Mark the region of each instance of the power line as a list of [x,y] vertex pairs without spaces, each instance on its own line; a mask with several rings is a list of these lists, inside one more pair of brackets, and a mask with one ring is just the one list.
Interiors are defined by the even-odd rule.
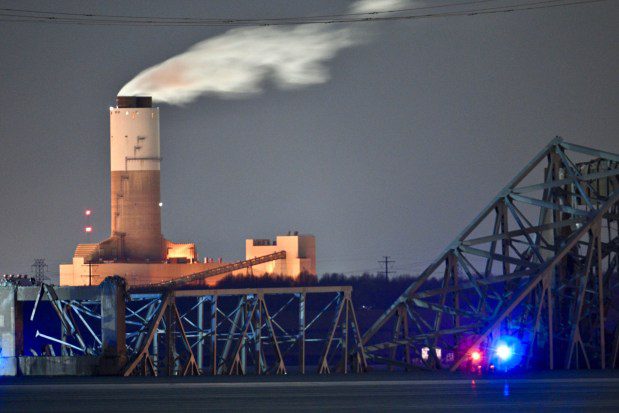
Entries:
[[[53,16],[59,16],[86,17],[91,18],[96,17],[103,18],[161,20],[164,21],[201,21],[224,22],[237,21],[241,22],[246,21],[284,21],[312,19],[339,18],[349,16],[363,16],[395,13],[452,7],[464,6],[501,1],[502,0],[478,0],[474,1],[466,1],[447,3],[430,6],[422,6],[392,10],[364,12],[304,16],[275,18],[253,19],[219,18],[172,17],[150,16],[119,15],[84,13],[58,12],[51,12],[39,10],[8,8],[0,8],[0,11],[27,13],[35,13]],[[561,0],[554,0],[555,2]]]
[[480,0],[473,1],[377,12],[340,14],[318,16],[256,19],[239,19],[229,18],[225,19],[183,18],[103,15],[82,13],[62,13],[22,9],[0,8],[0,21],[24,23],[46,23],[103,26],[175,26],[179,27],[260,26],[278,26],[312,24],[331,24],[410,20],[452,17],[474,16],[532,10],[537,10],[605,2],[611,0],[547,0],[490,7],[474,8],[465,10],[449,11],[421,14],[407,14],[392,16],[385,14],[390,14],[431,9],[451,7],[459,7],[491,2],[497,0]]

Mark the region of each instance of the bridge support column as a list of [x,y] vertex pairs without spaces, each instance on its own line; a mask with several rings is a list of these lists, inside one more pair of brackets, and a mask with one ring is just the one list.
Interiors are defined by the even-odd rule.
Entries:
[[22,305],[16,298],[17,288],[12,286],[0,287],[0,376],[13,376],[17,375],[18,369],[18,357],[23,351],[23,328]]
[[125,291],[126,287],[123,279],[119,277],[108,277],[101,284],[101,323],[102,353],[100,361],[100,374],[105,375],[117,375],[121,373],[127,361],[126,346],[125,303]]

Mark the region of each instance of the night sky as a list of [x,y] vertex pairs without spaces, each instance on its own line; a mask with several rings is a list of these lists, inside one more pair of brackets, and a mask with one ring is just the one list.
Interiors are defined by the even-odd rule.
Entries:
[[[206,94],[181,105],[161,104],[161,126],[163,231],[166,238],[179,242],[196,242],[200,256],[221,257],[230,261],[244,258],[244,238],[271,238],[292,230],[317,236],[318,273],[335,272],[355,273],[380,271],[377,261],[384,255],[392,256],[399,274],[418,272],[436,256],[522,166],[557,134],[575,143],[619,153],[619,0],[582,5],[486,15],[354,24],[355,41],[324,61],[321,82],[285,88],[275,74],[267,70],[253,93],[234,95]],[[70,262],[76,243],[85,242],[83,210],[93,208],[93,243],[109,236],[109,109],[120,89],[140,72],[187,50],[197,43],[226,33],[231,27],[156,27],[0,22],[0,269],[0,273],[29,272],[34,258],[45,258],[54,275],[60,262]],[[181,1],[96,2],[92,1],[37,2],[0,0],[0,8],[137,16],[260,18],[346,13],[352,2],[307,0]],[[324,30],[339,30],[353,24],[329,25]],[[408,2],[413,6],[453,2]],[[514,0],[500,4],[526,3]]]

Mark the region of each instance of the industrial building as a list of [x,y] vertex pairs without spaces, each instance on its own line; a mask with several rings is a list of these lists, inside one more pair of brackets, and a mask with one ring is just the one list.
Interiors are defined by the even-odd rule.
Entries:
[[287,259],[274,261],[254,266],[252,270],[254,274],[279,274],[297,277],[301,273],[316,274],[315,243],[315,237],[311,235],[300,235],[296,232],[292,234],[277,236],[275,241],[268,239],[246,239],[246,260],[275,253],[279,251],[286,251]]
[[[159,121],[159,108],[152,107],[152,97],[132,97],[118,96],[116,107],[110,107],[111,234],[109,238],[98,243],[78,244],[71,263],[60,265],[60,285],[74,286],[87,285],[97,285],[109,276],[120,275],[131,285],[159,283],[211,270],[227,268],[232,264],[221,259],[199,259],[194,243],[177,243],[164,238],[161,229],[160,169],[161,163]],[[232,273],[273,274],[295,277],[302,273],[316,274],[315,238],[310,235],[300,235],[296,233],[285,236],[278,236],[275,241],[246,239],[246,261],[256,258],[282,252],[276,259],[256,265],[247,262],[238,270],[216,273],[203,281],[208,285],[213,285],[221,278]]]

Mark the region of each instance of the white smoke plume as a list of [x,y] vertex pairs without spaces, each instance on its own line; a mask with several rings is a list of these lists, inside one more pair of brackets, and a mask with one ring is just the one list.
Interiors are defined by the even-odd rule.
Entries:
[[[188,103],[203,95],[212,95],[224,98],[242,97],[259,93],[263,90],[265,81],[270,80],[281,89],[297,88],[327,82],[330,77],[325,63],[336,56],[341,50],[364,42],[367,38],[362,30],[349,27],[331,28],[324,25],[299,25],[291,27],[256,27],[232,29],[221,35],[204,40],[182,53],[143,71],[123,87],[118,94],[122,96],[148,95],[158,102],[180,105]],[[351,13],[365,13],[376,11],[392,10],[405,5],[407,0],[362,0],[352,4]]]
[[410,1],[406,0],[359,0],[351,5],[350,10],[351,13],[370,13],[374,12],[385,11],[400,10],[410,6]]

